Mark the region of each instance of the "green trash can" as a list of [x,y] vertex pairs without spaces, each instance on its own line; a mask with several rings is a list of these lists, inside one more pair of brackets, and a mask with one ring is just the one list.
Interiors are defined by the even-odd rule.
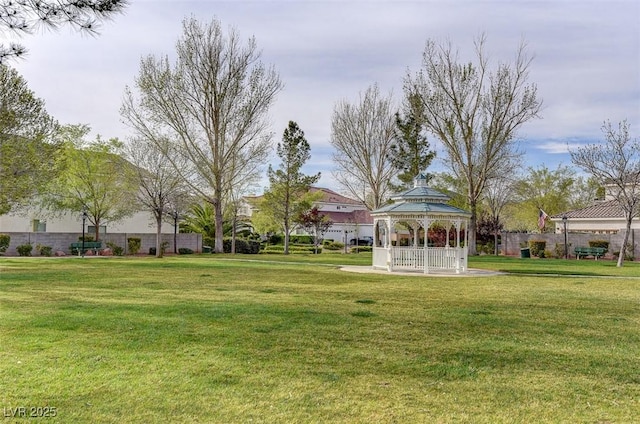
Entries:
[[212,253],[212,248],[209,246],[203,246],[202,252],[205,253]]
[[521,253],[520,257],[523,258],[529,258],[531,257],[530,252],[530,248],[521,248]]

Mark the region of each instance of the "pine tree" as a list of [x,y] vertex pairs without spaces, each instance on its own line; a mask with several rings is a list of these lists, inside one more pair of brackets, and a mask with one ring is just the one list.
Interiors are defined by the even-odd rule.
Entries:
[[265,193],[260,208],[262,213],[272,214],[274,220],[279,223],[284,233],[285,239],[284,253],[288,255],[289,239],[293,218],[303,210],[308,209],[312,200],[308,195],[310,187],[320,179],[320,173],[308,176],[301,173],[301,168],[310,158],[310,145],[296,122],[290,121],[283,134],[282,143],[277,144],[277,153],[282,161],[279,168],[275,170],[270,166],[268,172],[270,187]]

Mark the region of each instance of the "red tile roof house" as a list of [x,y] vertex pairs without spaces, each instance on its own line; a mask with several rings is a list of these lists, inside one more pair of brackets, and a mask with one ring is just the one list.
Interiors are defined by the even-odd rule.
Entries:
[[339,194],[329,189],[323,188],[312,187],[310,192],[321,192],[322,196],[316,205],[321,212],[330,218],[333,224],[325,234],[325,239],[349,243],[351,239],[360,239],[373,236],[373,220],[366,206],[362,203],[358,201]]
[[[364,204],[356,200],[347,197],[327,188],[313,187],[309,190],[313,193],[321,192],[322,196],[315,204],[322,214],[326,215],[333,223],[324,236],[325,239],[349,243],[353,239],[361,239],[373,236],[373,220],[368,210]],[[251,199],[248,203],[250,210],[252,205],[260,196],[246,198]],[[293,234],[306,234],[303,228],[298,228],[293,231]],[[249,210],[247,216],[251,216],[252,211]]]

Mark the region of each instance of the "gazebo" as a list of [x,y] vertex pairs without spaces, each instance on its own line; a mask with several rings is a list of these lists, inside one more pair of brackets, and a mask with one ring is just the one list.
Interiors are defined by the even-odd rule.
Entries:
[[390,272],[395,271],[448,272],[463,273],[467,272],[468,242],[467,230],[471,213],[447,204],[450,198],[444,194],[428,187],[426,176],[420,175],[415,179],[414,187],[391,198],[393,203],[370,212],[374,222],[373,269],[385,269]]

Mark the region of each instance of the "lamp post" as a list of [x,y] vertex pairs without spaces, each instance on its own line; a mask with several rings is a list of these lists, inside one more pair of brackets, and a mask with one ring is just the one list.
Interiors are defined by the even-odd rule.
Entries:
[[565,259],[568,259],[568,245],[567,226],[567,220],[568,220],[567,216],[563,214],[562,218],[564,233],[564,253]]
[[87,216],[87,209],[86,205],[83,206],[82,215],[82,240],[81,255],[84,259],[85,249],[85,227]]

